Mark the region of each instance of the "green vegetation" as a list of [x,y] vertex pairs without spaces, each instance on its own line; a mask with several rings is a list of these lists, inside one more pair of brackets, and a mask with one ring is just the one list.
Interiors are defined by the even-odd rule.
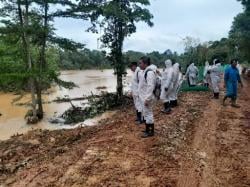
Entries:
[[[28,123],[34,123],[43,118],[42,91],[50,86],[51,83],[54,82],[66,87],[72,87],[73,83],[67,83],[58,79],[59,71],[57,64],[58,55],[54,49],[59,48],[75,50],[83,47],[83,45],[72,41],[65,38],[61,38],[55,35],[53,31],[54,18],[59,17],[66,16],[70,17],[75,15],[67,11],[73,4],[69,1],[58,1],[36,0],[32,1],[28,0],[2,0],[0,10],[0,59],[1,63],[0,74],[0,88],[7,90],[25,90],[30,92],[32,100],[31,105],[32,110],[27,117]],[[53,11],[52,6],[61,6],[63,10],[57,9]]]
[[94,96],[88,97],[88,104],[89,106],[84,108],[80,107],[75,107],[73,104],[72,107],[66,111],[65,111],[61,117],[65,120],[64,124],[70,124],[80,122],[82,122],[87,119],[92,118],[96,116],[105,112],[105,111],[114,109],[118,107],[127,107],[127,105],[131,104],[131,98],[125,97],[127,96],[122,96],[122,100],[118,99],[118,95],[113,93],[106,93],[100,96]]
[[104,0],[96,1],[92,1],[91,3],[87,3],[86,7],[90,10],[93,26],[91,29],[92,32],[97,32],[96,27],[97,23],[103,29],[104,33],[101,37],[101,41],[104,47],[108,48],[110,51],[107,56],[113,68],[117,78],[117,90],[118,99],[122,98],[123,92],[123,77],[126,73],[126,62],[124,58],[123,51],[123,46],[125,38],[130,36],[136,32],[136,22],[145,22],[149,26],[153,26],[152,19],[153,17],[149,10],[143,7],[149,6],[150,4],[149,0],[112,0],[108,1]]
[[[117,98],[121,100],[123,93],[123,89],[122,78],[126,72],[126,68],[131,61],[137,61],[142,56],[146,55],[150,57],[153,63],[160,67],[164,67],[164,61],[169,58],[181,64],[183,73],[190,62],[194,62],[198,66],[203,66],[206,60],[212,63],[213,58],[217,58],[226,64],[233,58],[238,58],[241,63],[249,64],[250,60],[250,0],[239,0],[244,7],[244,11],[235,17],[228,38],[223,38],[218,41],[212,41],[201,43],[198,38],[187,37],[182,40],[185,46],[185,53],[179,54],[168,49],[164,52],[153,51],[147,54],[136,51],[131,51],[123,52],[123,46],[124,40],[136,32],[136,22],[145,22],[149,27],[153,26],[152,20],[153,16],[146,7],[150,5],[150,0],[112,0],[108,1],[104,0],[54,1],[48,0],[0,0],[0,90],[9,91],[25,91],[30,93],[32,99],[30,115],[27,120],[31,122],[36,122],[43,117],[42,92],[51,86],[52,82],[71,89],[75,83],[61,81],[58,77],[61,69],[96,69],[113,68],[117,78]],[[58,37],[54,32],[54,19],[60,17],[78,19],[90,22],[91,26],[87,31],[97,33],[97,26],[103,28],[103,33],[100,39],[104,48],[108,48],[108,52],[95,50],[84,49],[84,45],[65,38]]]

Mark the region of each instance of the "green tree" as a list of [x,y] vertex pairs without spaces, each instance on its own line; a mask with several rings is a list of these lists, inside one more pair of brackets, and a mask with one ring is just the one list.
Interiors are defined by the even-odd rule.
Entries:
[[92,11],[91,18],[96,18],[93,26],[97,23],[103,28],[104,32],[101,38],[104,47],[108,48],[110,50],[108,58],[112,63],[113,68],[115,73],[117,77],[117,94],[119,99],[123,94],[123,85],[122,81],[126,66],[125,59],[123,53],[123,45],[125,38],[136,32],[136,23],[141,21],[146,23],[150,26],[154,26],[151,20],[153,17],[151,13],[147,9],[142,7],[150,5],[149,0],[109,0],[111,1],[103,0],[97,1],[92,1],[92,5],[95,5],[94,11]]
[[235,48],[238,53],[242,59],[244,59],[250,62],[250,52],[249,54],[250,48],[250,11],[249,7],[248,9],[246,8],[244,12],[236,16],[236,17],[234,20],[230,33],[230,39],[232,39],[233,40],[235,44]]
[[[35,1],[27,0],[2,0],[2,5],[0,11],[1,22],[0,33],[0,40],[8,47],[2,50],[6,60],[7,55],[10,57],[9,62],[5,65],[10,65],[10,61],[13,61],[12,66],[12,72],[4,72],[1,74],[2,80],[18,79],[18,77],[29,80],[29,91],[31,92],[32,102],[32,118],[29,118],[31,122],[35,122],[39,119],[43,118],[42,97],[42,90],[48,86],[52,81],[68,86],[72,85],[58,79],[58,73],[54,67],[50,62],[48,63],[49,57],[48,59],[47,53],[49,49],[47,44],[61,46],[66,48],[75,49],[82,45],[63,38],[56,37],[53,31],[53,18],[60,16],[64,16],[70,13],[67,9],[63,10],[49,11],[49,7],[52,5],[72,6],[70,1],[34,0]],[[17,55],[20,59],[16,61],[12,58],[8,54],[8,50],[11,46],[18,51]],[[18,71],[14,72],[13,66],[22,65],[23,72]],[[10,39],[11,43],[7,40]]]

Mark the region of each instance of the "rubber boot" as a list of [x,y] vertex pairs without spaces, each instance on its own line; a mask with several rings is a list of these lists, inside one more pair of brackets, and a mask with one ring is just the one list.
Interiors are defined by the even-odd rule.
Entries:
[[214,99],[219,99],[219,93],[214,93]]
[[170,107],[174,107],[174,100],[171,100],[170,103]]
[[145,124],[146,127],[144,133],[141,137],[144,138],[148,137],[150,132],[150,124],[145,123],[147,124]]
[[232,99],[232,103],[231,106],[235,108],[240,108],[240,106],[236,104],[236,99],[234,99],[236,98]]
[[171,112],[171,106],[170,102],[166,102],[165,104],[164,102],[164,110],[162,110],[163,113],[170,114]]
[[178,106],[178,100],[175,100],[175,105]]
[[220,93],[216,93],[216,98],[219,99],[219,97]]
[[150,133],[148,133],[152,136],[154,136],[154,123],[152,124],[150,124]]
[[140,137],[145,138],[146,138],[154,136],[154,124],[147,124],[148,130],[146,130],[146,132]]
[[136,112],[136,117],[135,121],[138,122],[139,120],[139,113],[137,109]]
[[178,105],[178,104],[177,100],[173,100],[172,103],[172,107],[177,107]]
[[138,124],[143,124],[144,122],[142,118],[142,114],[143,113],[139,112],[137,114],[138,119],[137,124],[140,125]]

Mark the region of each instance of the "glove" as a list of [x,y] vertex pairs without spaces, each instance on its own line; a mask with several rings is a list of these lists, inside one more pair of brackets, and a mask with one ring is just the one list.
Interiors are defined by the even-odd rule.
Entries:
[[169,91],[168,90],[168,88],[165,88],[165,92]]

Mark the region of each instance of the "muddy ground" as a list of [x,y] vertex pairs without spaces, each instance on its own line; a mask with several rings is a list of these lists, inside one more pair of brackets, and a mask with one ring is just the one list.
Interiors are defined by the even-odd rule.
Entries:
[[250,81],[245,81],[245,87],[240,90],[238,103],[242,106],[238,109],[232,108],[229,104],[225,107],[221,105],[221,101],[212,100],[210,93],[199,92],[181,94],[179,107],[175,108],[172,115],[166,115],[160,112],[161,108],[160,102],[155,107],[156,135],[152,138],[144,139],[140,137],[145,126],[137,126],[134,122],[134,111],[131,105],[120,110],[110,119],[102,120],[98,126],[81,128],[70,130],[46,131],[32,131],[27,134],[13,137],[9,140],[0,142],[0,185],[5,186],[15,186],[19,187],[26,186],[137,186],[169,186],[194,187],[198,186],[207,187],[243,187],[250,186]]

